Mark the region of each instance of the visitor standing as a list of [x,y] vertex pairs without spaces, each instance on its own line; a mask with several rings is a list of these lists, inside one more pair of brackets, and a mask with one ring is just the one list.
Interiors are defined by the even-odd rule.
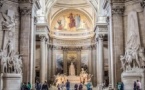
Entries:
[[40,90],[48,90],[48,86],[46,80],[42,86],[42,89]]
[[41,83],[38,82],[40,81],[36,81],[36,82],[35,86],[36,90],[41,90]]
[[75,84],[74,86],[74,90],[78,90],[78,84]]
[[79,90],[83,90],[83,86],[82,81],[79,85]]
[[58,90],[61,90],[61,87],[59,83],[57,86]]
[[89,81],[86,86],[87,88],[87,90],[92,90],[91,85],[91,83]]
[[70,90],[70,83],[67,79],[66,86],[66,90]]
[[122,81],[121,84],[120,90],[124,90],[124,83]]
[[25,82],[24,82],[21,88],[21,90],[29,90]]
[[134,81],[134,86],[133,90],[136,90],[137,88],[137,83],[138,82]]
[[27,84],[28,90],[31,90],[31,85],[29,81]]
[[141,90],[141,83],[138,79],[137,82],[137,90]]
[[64,90],[65,86],[64,82],[62,82],[61,87],[62,90]]

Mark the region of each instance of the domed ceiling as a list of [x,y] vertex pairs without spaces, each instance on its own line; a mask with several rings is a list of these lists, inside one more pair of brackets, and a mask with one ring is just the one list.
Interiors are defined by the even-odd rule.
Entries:
[[58,4],[86,4],[88,2],[85,0],[58,0],[57,3]]

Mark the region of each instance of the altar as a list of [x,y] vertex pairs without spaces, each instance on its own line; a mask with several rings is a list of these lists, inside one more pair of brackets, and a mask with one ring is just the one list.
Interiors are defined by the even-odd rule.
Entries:
[[81,76],[67,76],[67,78],[69,81],[69,82],[74,84],[79,83],[81,82],[80,77]]
[[72,84],[80,84],[78,83],[87,84],[89,82],[91,82],[91,79],[93,75],[87,73],[84,69],[85,68],[82,68],[79,76],[75,75],[75,70],[74,69],[73,62],[70,66],[70,68],[69,72],[70,72],[68,76],[64,74],[59,74],[55,75],[55,79],[54,83],[56,86],[67,82],[67,80]]

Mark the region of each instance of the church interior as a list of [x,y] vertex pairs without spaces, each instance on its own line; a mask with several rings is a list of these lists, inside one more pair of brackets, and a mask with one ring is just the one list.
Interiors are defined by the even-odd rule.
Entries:
[[[70,87],[73,88],[75,84],[82,84],[84,88],[79,90],[91,90],[86,87],[90,82],[92,90],[132,90],[134,87],[134,81],[138,84],[139,81],[141,83],[140,88],[141,90],[145,90],[145,0],[0,0],[0,90],[20,90],[22,83],[27,82],[31,84],[30,90],[36,90],[36,83],[38,82],[42,83],[47,82],[49,85],[50,90],[57,90],[58,86],[64,83],[70,82]],[[69,90],[78,90],[76,89],[66,89]],[[121,87],[124,89],[117,89]]]

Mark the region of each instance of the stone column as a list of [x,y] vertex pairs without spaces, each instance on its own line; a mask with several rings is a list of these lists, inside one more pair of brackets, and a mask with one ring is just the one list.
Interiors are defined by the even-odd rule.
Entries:
[[51,75],[52,71],[51,73],[52,67],[51,69],[52,65],[51,62],[52,64],[51,57],[51,49],[52,51],[51,46],[49,43],[48,50],[48,63],[47,61],[48,65],[48,80],[51,80],[51,77],[52,73]]
[[88,62],[88,70],[91,75],[92,73],[92,58],[91,53],[92,55],[92,50],[93,49],[89,48],[89,57],[90,55]]
[[53,78],[53,71],[54,73],[53,68],[53,45],[51,45],[51,51],[50,56],[51,54],[50,58],[51,62],[51,78]]
[[47,78],[48,74],[47,76],[48,70],[48,43],[47,45],[48,41],[48,38],[45,43],[45,80],[47,80],[48,76]]
[[[124,51],[124,37],[123,33],[124,35],[123,24],[123,18],[124,6],[123,4],[119,4],[119,6],[117,3],[113,3],[112,10],[112,18],[111,16],[112,22],[111,21],[112,25],[112,32],[109,33],[112,33],[112,40],[113,46],[110,47],[113,47],[113,52],[109,52],[112,53],[113,53],[113,61],[111,61],[111,63],[114,62],[114,71],[115,75],[114,76],[115,80],[113,81],[115,81],[114,85],[118,82],[122,81],[121,80],[121,76],[122,70],[120,69],[121,65],[120,59],[120,55],[123,55]],[[112,66],[111,70],[113,68]],[[111,74],[113,74],[112,72]]]
[[98,35],[98,49],[97,47],[98,51],[98,60],[97,64],[98,68],[97,66],[97,73],[98,71],[97,76],[97,83],[99,86],[102,85],[102,84],[104,80],[104,62],[103,49],[104,51],[103,46],[103,35]]
[[31,66],[31,32],[32,34],[31,29],[32,26],[31,25],[32,20],[31,22],[31,17],[32,7],[30,3],[26,3],[24,4],[20,4],[21,21],[20,34],[20,54],[21,54],[23,58],[22,62],[23,60],[23,82],[28,82],[32,79],[31,78],[30,79],[31,75],[30,73],[32,72],[31,69],[32,71]]
[[96,70],[97,66],[96,61],[96,46],[94,44],[92,47],[92,72],[93,70],[92,75],[93,75],[92,79],[93,83],[93,86],[96,86],[97,82],[95,81],[97,81]]
[[34,48],[34,51],[33,49],[34,54],[33,65],[33,70],[32,74],[33,72],[32,77],[33,75],[32,79],[32,83],[33,87],[32,87],[34,90],[35,86],[34,88],[35,84],[36,72],[35,66],[36,68],[36,35],[35,37],[36,33],[36,28],[37,18],[35,16],[34,21],[34,46],[33,44]]
[[78,58],[77,62],[78,60],[77,66],[77,70],[76,75],[79,75],[81,70],[81,49],[78,49],[77,54]]
[[64,49],[63,52],[63,73],[66,73],[67,75],[67,50]]
[[41,53],[40,51],[41,56],[40,69],[40,81],[42,84],[45,80],[45,75],[46,69],[45,71],[46,68],[45,67],[46,63],[45,65],[46,61],[45,57],[46,59],[45,54],[46,47],[45,43],[46,37],[44,36],[40,36],[41,39],[40,44],[40,49]]

